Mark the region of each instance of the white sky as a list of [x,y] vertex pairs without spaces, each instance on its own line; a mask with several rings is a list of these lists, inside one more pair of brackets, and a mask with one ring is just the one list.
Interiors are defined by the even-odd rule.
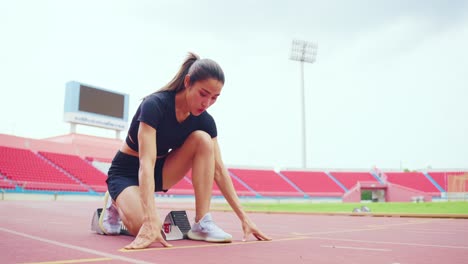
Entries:
[[[66,82],[73,80],[116,91],[130,94],[130,119],[134,113],[142,97],[160,88],[173,77],[188,51],[216,60],[225,70],[226,82],[220,99],[209,111],[216,119],[224,161],[231,166],[295,168],[301,166],[300,64],[289,59],[292,39],[301,39],[318,43],[317,63],[305,65],[305,79],[307,118],[307,164],[308,168],[368,169],[375,165],[381,168],[468,168],[468,1],[418,0],[290,1],[247,0],[227,1],[204,0],[200,1],[110,1],[84,0],[30,1],[0,0],[0,133],[33,138],[45,138],[69,133],[69,125],[63,121],[63,101]],[[113,131],[78,126],[79,133],[113,137]]]

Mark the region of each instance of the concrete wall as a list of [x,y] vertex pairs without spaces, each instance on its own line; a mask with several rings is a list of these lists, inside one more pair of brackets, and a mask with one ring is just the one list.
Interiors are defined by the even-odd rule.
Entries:
[[362,182],[364,183],[359,182],[354,186],[347,192],[343,195],[343,202],[353,203],[357,203],[361,202],[361,192],[364,190],[383,190],[385,193],[385,202],[403,202],[422,201],[428,202],[432,201],[432,197],[430,194],[417,190],[391,183],[383,184],[368,183]]
[[342,200],[343,202],[352,203],[357,203],[361,202],[361,185],[358,183],[346,192],[343,196]]
[[421,197],[426,202],[428,202],[432,201],[432,196],[424,192],[406,187],[400,185],[389,183],[388,182],[388,187],[386,193],[386,201],[391,202],[409,202],[413,201],[415,197]]

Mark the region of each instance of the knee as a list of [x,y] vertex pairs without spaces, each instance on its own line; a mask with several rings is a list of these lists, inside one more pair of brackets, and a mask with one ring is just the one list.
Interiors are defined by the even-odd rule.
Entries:
[[196,144],[197,148],[196,146],[197,151],[202,151],[213,152],[213,142],[211,136],[207,133],[204,131],[198,130],[191,133],[188,139],[192,141]]

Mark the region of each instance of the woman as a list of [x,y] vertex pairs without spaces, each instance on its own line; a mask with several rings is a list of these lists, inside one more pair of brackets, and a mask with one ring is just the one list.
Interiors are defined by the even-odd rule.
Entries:
[[225,198],[241,221],[245,240],[251,233],[259,240],[271,240],[263,234],[248,217],[242,208],[230,177],[222,161],[217,140],[217,131],[214,119],[205,111],[216,102],[224,84],[224,73],[217,63],[209,59],[202,59],[190,52],[176,75],[165,87],[143,99],[131,122],[126,140],[112,161],[107,180],[108,188],[105,201],[106,205],[99,222],[104,234],[119,234],[121,221],[135,238],[126,248],[131,249],[144,248],[157,241],[166,247],[172,246],[161,236],[162,222],[158,216],[154,196],[154,191],[167,191],[185,176],[190,169],[192,170],[192,180],[195,196],[195,222],[187,235],[190,239],[214,242],[231,242],[232,236],[224,231],[215,224],[209,212],[213,181],[215,181]]

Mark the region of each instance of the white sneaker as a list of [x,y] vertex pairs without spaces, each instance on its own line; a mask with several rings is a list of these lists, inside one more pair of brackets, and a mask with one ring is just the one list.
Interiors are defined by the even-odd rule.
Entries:
[[188,238],[194,240],[201,240],[209,242],[232,242],[232,235],[225,232],[215,224],[212,218],[210,213],[207,213],[198,223],[194,223],[191,229],[187,234]]
[[104,202],[105,206],[103,209],[99,218],[99,226],[102,232],[101,234],[112,235],[119,235],[121,230],[121,220],[117,209],[115,205],[113,204],[112,199],[107,191],[104,197]]

